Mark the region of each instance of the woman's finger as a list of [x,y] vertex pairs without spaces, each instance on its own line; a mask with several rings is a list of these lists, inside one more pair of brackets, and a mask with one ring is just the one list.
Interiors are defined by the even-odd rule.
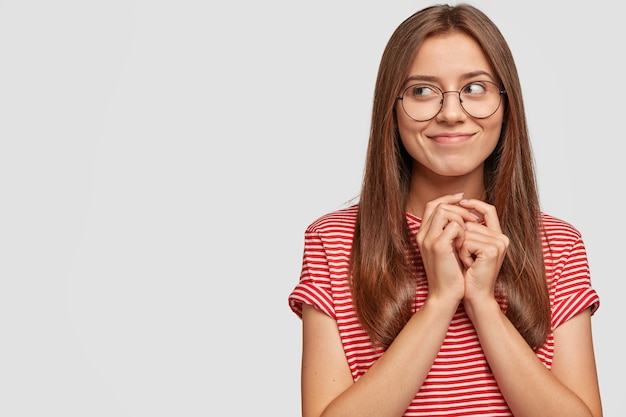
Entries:
[[473,199],[461,199],[458,204],[471,212],[479,219],[478,223],[484,223],[488,229],[501,233],[501,229],[498,215],[494,206],[481,200]]

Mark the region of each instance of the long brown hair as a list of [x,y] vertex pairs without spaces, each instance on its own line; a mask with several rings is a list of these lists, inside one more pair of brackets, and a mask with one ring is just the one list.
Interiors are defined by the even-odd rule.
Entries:
[[503,231],[510,239],[509,249],[498,278],[498,285],[508,297],[506,314],[530,346],[536,349],[544,343],[550,330],[550,310],[542,248],[540,208],[530,142],[518,74],[511,51],[498,28],[484,13],[467,4],[453,6],[441,5],[432,6],[415,13],[398,26],[392,35],[382,55],[375,87],[369,142],[350,263],[351,291],[359,320],[376,346],[387,348],[411,317],[416,288],[415,270],[409,263],[409,255],[415,252],[406,220],[406,207],[411,177],[412,160],[404,148],[395,127],[395,103],[419,46],[430,36],[453,30],[465,32],[480,44],[500,83],[507,92],[503,126],[498,144],[485,163],[486,200],[496,207]]

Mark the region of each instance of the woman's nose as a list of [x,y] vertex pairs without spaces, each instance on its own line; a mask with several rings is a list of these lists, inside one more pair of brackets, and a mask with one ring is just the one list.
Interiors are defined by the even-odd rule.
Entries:
[[[462,100],[460,96],[460,92],[456,91],[445,91],[442,95],[442,101],[443,101],[441,109],[437,116],[437,119],[443,121],[457,120],[463,118],[467,116],[462,106]],[[450,96],[446,97],[447,94],[450,94]]]

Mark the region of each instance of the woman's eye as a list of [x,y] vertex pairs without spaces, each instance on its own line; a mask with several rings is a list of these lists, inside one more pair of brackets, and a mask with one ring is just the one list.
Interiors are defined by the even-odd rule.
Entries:
[[436,95],[437,93],[436,89],[434,87],[426,85],[414,85],[410,90],[412,96],[415,97],[426,97]]
[[484,85],[480,83],[470,83],[463,88],[462,92],[465,94],[480,94],[485,93],[486,89]]

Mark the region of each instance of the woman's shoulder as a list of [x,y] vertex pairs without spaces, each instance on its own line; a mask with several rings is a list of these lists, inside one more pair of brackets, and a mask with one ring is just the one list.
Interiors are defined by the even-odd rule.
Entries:
[[342,230],[353,231],[355,226],[358,210],[358,204],[353,204],[344,208],[335,210],[327,213],[319,217],[310,224],[307,229],[308,231],[321,232]]
[[572,239],[577,240],[581,238],[581,233],[573,224],[561,218],[542,212],[541,217],[543,228],[546,234],[550,237],[558,237],[562,239]]

